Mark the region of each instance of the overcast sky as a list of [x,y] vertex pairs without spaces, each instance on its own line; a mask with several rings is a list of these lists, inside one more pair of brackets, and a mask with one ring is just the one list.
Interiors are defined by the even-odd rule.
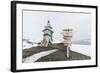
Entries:
[[23,38],[26,39],[30,39],[34,41],[34,42],[38,42],[42,40],[43,38],[43,33],[42,31],[47,24],[47,21],[50,20],[50,23],[53,28],[54,33],[53,34],[53,40],[56,41],[63,41],[62,35],[61,33],[64,28],[72,28],[74,33],[73,36],[73,41],[75,41],[85,39],[90,39],[91,35],[91,14],[80,13],[76,13],[60,12],[52,12],[36,11],[23,11]]

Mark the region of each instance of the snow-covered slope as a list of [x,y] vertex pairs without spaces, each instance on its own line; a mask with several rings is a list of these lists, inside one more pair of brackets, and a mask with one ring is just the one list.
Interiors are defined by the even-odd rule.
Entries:
[[28,49],[32,47],[38,46],[38,44],[36,43],[31,44],[25,41],[23,41],[23,49]]
[[33,55],[24,59],[23,60],[24,63],[29,63],[37,61],[39,58],[46,56],[52,53],[57,51],[59,49],[53,49],[55,50],[50,50],[41,52]]
[[[85,39],[83,44],[83,42],[79,44],[80,43],[75,44],[77,43],[73,44],[72,43],[71,50],[73,51],[81,53],[88,56],[91,56],[91,50],[90,39],[86,39],[86,41]],[[55,41],[52,43],[61,43],[61,41]],[[86,43],[90,42],[89,43],[89,44]],[[87,44],[87,45],[86,46],[86,44]]]
[[[57,51],[59,49],[55,49],[53,50],[43,51],[35,54],[31,56],[24,59],[23,60],[24,63],[29,63],[34,62],[41,58],[50,54]],[[72,44],[71,49],[71,50],[85,55],[90,56],[91,56],[91,46],[89,45],[80,45]]]
[[84,45],[76,44],[72,44],[71,49],[72,50],[76,52],[78,52],[88,56],[91,56],[91,45]]

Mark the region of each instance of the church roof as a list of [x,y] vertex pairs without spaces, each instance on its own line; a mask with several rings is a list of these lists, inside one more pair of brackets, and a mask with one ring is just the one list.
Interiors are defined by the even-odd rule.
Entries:
[[53,31],[49,29],[47,29],[47,28],[43,30],[43,32],[47,30],[51,31],[53,34]]
[[45,36],[47,35],[50,36],[52,35],[46,33],[46,34],[43,35]]
[[47,30],[51,32],[52,33],[54,32],[51,30],[52,28],[50,25],[50,21],[48,19],[47,26],[46,25],[44,30],[42,30],[43,32]]
[[45,26],[45,28],[49,28],[52,29],[52,27],[50,26]]

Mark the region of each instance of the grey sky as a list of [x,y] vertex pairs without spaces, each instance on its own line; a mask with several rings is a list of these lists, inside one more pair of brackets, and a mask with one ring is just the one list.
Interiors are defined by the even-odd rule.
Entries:
[[69,13],[65,12],[67,13],[55,12],[51,12],[35,11],[23,11],[23,38],[30,39],[36,42],[41,41],[43,38],[43,33],[42,31],[47,24],[47,21],[50,20],[51,25],[53,28],[54,33],[53,36],[53,40],[56,41],[61,41],[63,40],[62,35],[61,33],[64,28],[72,28],[74,30],[73,41],[75,41],[85,39],[90,39],[91,35],[91,14],[75,13]]

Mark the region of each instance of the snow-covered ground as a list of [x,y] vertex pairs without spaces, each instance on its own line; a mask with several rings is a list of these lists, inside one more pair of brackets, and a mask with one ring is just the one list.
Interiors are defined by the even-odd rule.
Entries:
[[51,42],[53,43],[62,43],[62,41],[58,41],[60,40],[56,41]]
[[[31,56],[24,59],[23,60],[24,63],[29,63],[34,62],[41,58],[50,54],[57,51],[59,49],[55,49],[53,50],[43,51],[35,54]],[[71,49],[71,50],[85,55],[90,56],[91,56],[91,45],[82,45],[76,44],[72,44]]]
[[26,49],[37,46],[39,45],[35,43],[34,44],[30,44],[26,42],[23,42],[23,49]]
[[[85,55],[90,56],[91,56],[91,45],[85,45],[84,43],[82,44],[72,44],[71,49],[73,51],[78,52]],[[90,39],[86,39],[88,40],[84,40],[84,42],[90,42]],[[60,41],[53,41],[53,43],[58,43],[62,41]]]
[[[82,53],[83,52],[83,54],[87,51],[87,52],[90,51],[90,49],[91,47],[90,47],[90,44],[87,44],[87,45],[83,43],[83,41],[86,43],[91,41],[88,39],[87,40],[81,40],[81,41],[75,42],[72,44],[72,49],[74,51]],[[23,41],[23,49],[27,49],[32,47],[35,47],[38,46],[38,44],[34,42],[33,41],[28,39],[29,42],[31,42],[31,44],[26,41],[26,40]],[[54,43],[64,43],[62,41],[53,41],[53,45]],[[80,48],[84,48],[84,49],[80,49]],[[84,48],[84,47],[86,47]],[[87,48],[85,49],[85,48]],[[87,55],[87,53],[86,54]],[[89,54],[90,55],[90,53]],[[81,42],[81,43],[80,42]]]
[[[90,56],[91,56],[91,45],[75,44],[73,44],[72,43],[71,50],[85,55]],[[34,62],[39,59],[52,53],[57,51],[57,49],[55,49],[53,50],[43,51],[33,55],[24,59],[23,60],[24,63]],[[28,49],[29,48],[38,46],[38,44],[36,43],[27,43],[32,41],[27,41],[29,42],[25,41],[23,43],[23,49]],[[53,43],[61,43],[61,41],[53,41]]]
[[78,52],[85,55],[90,56],[91,56],[91,45],[84,45],[76,44],[72,44],[71,49],[72,50],[76,52]]
[[57,51],[59,49],[53,49],[55,50],[44,51],[33,55],[24,59],[23,60],[24,63],[29,63],[34,62],[41,58],[42,57],[46,56],[52,53]]

